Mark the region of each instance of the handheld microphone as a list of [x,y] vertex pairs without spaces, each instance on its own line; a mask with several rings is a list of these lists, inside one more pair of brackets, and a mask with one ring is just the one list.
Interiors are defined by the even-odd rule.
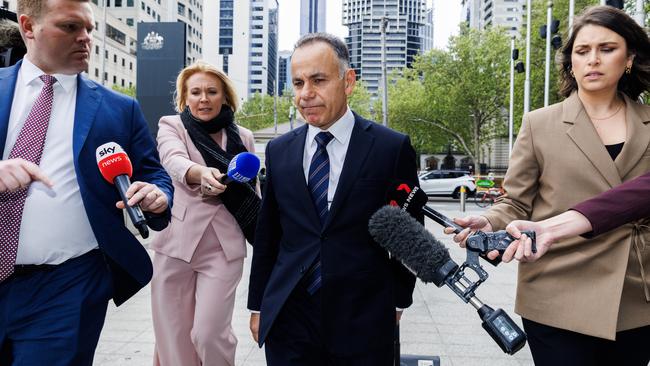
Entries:
[[369,222],[369,232],[375,241],[403,264],[425,283],[433,283],[438,287],[446,285],[456,293],[464,302],[469,303],[476,309],[482,321],[482,326],[505,353],[512,355],[524,346],[526,342],[526,335],[510,317],[501,309],[494,309],[483,303],[475,296],[474,291],[478,285],[467,278],[461,268],[450,258],[447,248],[441,243],[409,214],[397,207],[385,206],[373,214]]
[[[455,223],[448,217],[427,205],[428,199],[427,195],[417,186],[413,186],[403,182],[399,182],[388,193],[388,200],[390,205],[398,207],[405,211],[409,212],[413,215],[420,212],[437,223],[445,227],[450,227],[454,228],[454,233],[458,234],[464,229]],[[504,230],[488,233],[478,231],[470,235],[467,240],[468,257],[479,256],[496,267],[501,261],[501,256],[512,242],[516,239],[509,234]],[[532,252],[536,253],[536,247],[535,243],[536,235],[534,231],[524,231],[523,233],[532,239]],[[500,256],[492,260],[487,257],[487,253],[493,250],[497,250]],[[473,262],[478,265],[478,258]]]
[[248,152],[242,152],[233,157],[228,166],[227,174],[223,176],[219,182],[226,185],[232,182],[246,183],[248,182],[257,176],[260,166],[260,161],[258,157],[252,153]]
[[120,145],[114,142],[109,142],[99,146],[96,150],[96,158],[101,175],[110,183],[115,185],[125,206],[125,208],[132,223],[136,227],[143,238],[147,238],[149,235],[146,219],[139,205],[130,206],[127,204],[128,200],[126,196],[126,192],[131,184],[130,178],[132,175],[133,170],[131,162],[129,158]]

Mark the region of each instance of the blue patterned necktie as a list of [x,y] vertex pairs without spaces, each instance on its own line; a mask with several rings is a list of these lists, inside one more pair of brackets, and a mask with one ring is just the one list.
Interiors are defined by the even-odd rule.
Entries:
[[[328,206],[328,197],[329,175],[330,169],[329,158],[326,147],[334,136],[328,132],[320,132],[315,137],[318,146],[316,151],[312,158],[309,171],[308,180],[308,187],[321,222],[321,227],[325,222],[329,213]],[[320,257],[318,257],[306,275],[307,281],[307,291],[312,295],[320,288],[321,282],[321,268]]]

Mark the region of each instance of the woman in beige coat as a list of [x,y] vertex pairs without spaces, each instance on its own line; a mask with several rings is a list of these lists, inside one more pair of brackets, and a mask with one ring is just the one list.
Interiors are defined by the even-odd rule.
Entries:
[[[175,191],[170,225],[155,238],[150,247],[155,251],[152,285],[152,300],[153,318],[156,341],[154,364],[164,366],[217,366],[234,365],[237,340],[231,326],[236,287],[242,276],[244,258],[246,254],[246,240],[238,222],[223,202],[224,192],[232,191],[237,183],[231,183],[228,188],[219,182],[225,171],[225,166],[232,156],[240,152],[254,150],[253,136],[250,131],[234,123],[233,114],[237,107],[237,97],[231,83],[225,74],[207,63],[198,62],[183,69],[177,78],[176,105],[179,115],[165,116],[160,119],[157,140],[162,163],[172,178]],[[252,186],[242,187],[247,189],[257,198]]]
[[[574,205],[650,170],[650,107],[637,103],[640,94],[648,91],[650,82],[650,44],[647,34],[626,14],[611,6],[587,8],[575,21],[572,32],[561,54],[562,93],[567,99],[560,103],[526,114],[514,148],[504,183],[507,195],[481,216],[471,216],[456,220],[459,224],[486,231],[503,229],[511,221],[520,219],[538,221],[565,211]],[[650,358],[650,299],[647,294],[650,277],[650,232],[646,223],[635,222],[592,239],[572,238],[555,243],[545,255],[534,262],[520,263],[515,311],[522,316],[534,360],[537,365],[647,365]],[[460,242],[467,236],[467,229],[454,238]]]

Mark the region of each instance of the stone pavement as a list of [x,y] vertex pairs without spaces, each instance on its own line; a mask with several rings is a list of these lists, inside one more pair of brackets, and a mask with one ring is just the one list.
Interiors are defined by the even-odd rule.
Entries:
[[[503,353],[481,326],[481,322],[473,306],[464,303],[447,287],[438,288],[418,281],[414,294],[414,303],[404,314],[401,324],[401,354],[435,355],[440,357],[442,366],[509,366],[533,364],[528,345],[512,357]],[[150,305],[150,287],[148,286],[118,309],[111,302],[93,365],[102,366],[152,366],[154,342]],[[516,283],[516,265],[512,263],[494,267],[487,263],[482,263],[491,277],[477,289],[477,297],[493,308],[502,308],[521,326],[520,318],[513,312]],[[246,307],[250,255],[245,264],[244,275],[237,291],[233,326],[239,341],[236,359],[237,366],[265,366],[264,352],[255,345],[248,329],[249,314]],[[458,263],[464,261],[465,253],[443,234],[440,226],[427,218],[426,227],[450,249],[451,256]],[[471,202],[467,203],[467,212],[463,215],[456,204],[433,201],[429,205],[451,217],[462,216],[466,214],[477,214],[482,211]]]

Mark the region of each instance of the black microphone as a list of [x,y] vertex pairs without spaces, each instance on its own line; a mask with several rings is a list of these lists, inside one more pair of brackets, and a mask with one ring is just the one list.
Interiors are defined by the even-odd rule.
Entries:
[[130,178],[133,170],[131,162],[127,155],[119,144],[114,142],[110,142],[99,146],[96,150],[96,158],[100,172],[105,179],[110,183],[115,185],[119,193],[129,217],[143,238],[147,238],[149,233],[145,217],[139,205],[130,206],[127,204],[128,200],[126,196],[126,192],[131,184]]
[[[405,182],[397,182],[387,193],[389,205],[398,207],[414,216],[418,213],[421,213],[444,227],[452,227],[457,235],[464,229],[455,223],[448,217],[427,205],[428,197],[418,186],[412,185]],[[475,232],[467,238],[467,243],[468,255],[477,255],[495,266],[501,262],[501,256],[512,242],[516,239],[509,234],[504,230],[488,233],[480,231]],[[536,236],[534,231],[524,231],[523,233],[532,239],[532,252],[536,253],[536,247],[535,242]],[[500,256],[494,259],[489,259],[486,254],[492,250],[497,250]],[[476,263],[478,266],[478,258]]]
[[467,278],[464,273],[454,261],[450,258],[448,249],[408,213],[397,207],[391,206],[385,206],[373,214],[369,222],[369,232],[375,241],[386,250],[425,283],[432,283],[439,287],[446,285],[454,291],[464,302],[469,303],[477,310],[480,317],[483,321],[482,326],[495,341],[504,352],[513,355],[526,344],[526,335],[510,317],[501,309],[494,309],[483,303],[474,295],[474,291],[478,285]]

